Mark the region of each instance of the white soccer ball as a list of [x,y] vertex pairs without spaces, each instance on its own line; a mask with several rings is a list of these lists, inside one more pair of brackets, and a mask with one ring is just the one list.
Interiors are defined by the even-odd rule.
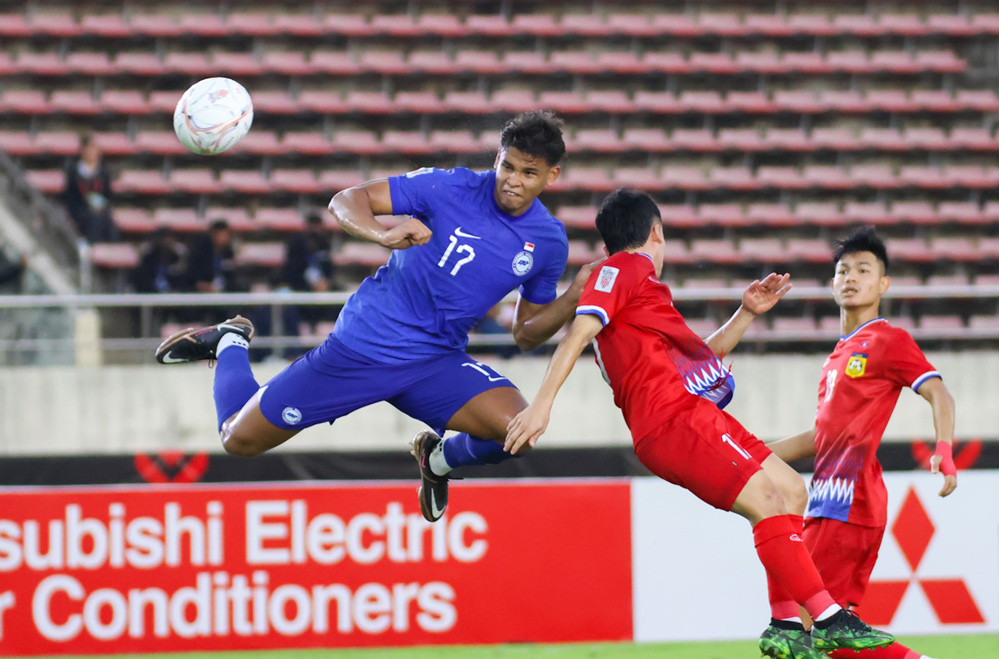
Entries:
[[238,143],[249,131],[253,118],[253,109],[250,95],[241,84],[229,78],[214,77],[201,80],[190,87],[181,97],[174,112],[174,130],[179,140],[189,151],[203,155],[215,155],[226,151]]

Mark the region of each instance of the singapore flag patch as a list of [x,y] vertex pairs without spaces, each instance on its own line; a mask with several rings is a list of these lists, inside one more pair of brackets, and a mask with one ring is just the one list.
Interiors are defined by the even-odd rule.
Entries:
[[596,291],[608,293],[611,292],[617,277],[619,273],[619,269],[611,266],[603,266],[600,271],[595,286]]

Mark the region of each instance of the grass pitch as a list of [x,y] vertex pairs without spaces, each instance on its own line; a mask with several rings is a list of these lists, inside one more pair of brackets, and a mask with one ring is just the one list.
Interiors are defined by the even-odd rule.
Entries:
[[[149,655],[119,655],[114,659],[139,659],[152,657],[156,659],[316,659],[328,657],[339,659],[593,659],[753,659],[760,656],[754,640],[725,642],[560,644],[556,645],[528,644],[479,646],[430,646],[398,648],[296,650],[199,653],[176,653]],[[909,648],[939,659],[999,659],[999,634],[980,634],[976,635],[942,635],[901,638]],[[95,657],[63,657],[60,659],[99,659]]]

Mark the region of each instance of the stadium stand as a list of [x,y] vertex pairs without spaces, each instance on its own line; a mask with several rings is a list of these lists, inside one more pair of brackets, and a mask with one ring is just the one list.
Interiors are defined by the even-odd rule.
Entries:
[[[5,4],[0,17],[0,149],[13,158],[42,193],[56,198],[62,186],[61,169],[77,148],[80,132],[92,131],[116,173],[116,220],[127,242],[90,251],[95,265],[108,274],[131,265],[137,246],[154,227],[165,224],[185,233],[203,230],[210,213],[236,214],[243,263],[266,267],[276,262],[286,233],[300,229],[305,212],[323,207],[334,192],[372,177],[427,165],[490,167],[497,127],[512,113],[537,107],[553,108],[566,118],[569,154],[563,175],[544,198],[568,226],[573,268],[599,252],[592,211],[604,193],[622,184],[645,189],[656,195],[675,243],[669,278],[737,283],[760,275],[760,267],[789,270],[805,282],[827,279],[829,246],[848,226],[872,222],[890,240],[897,275],[927,285],[972,288],[996,269],[995,229],[999,216],[996,116],[999,106],[994,44],[999,18],[987,0],[972,0],[951,6],[922,2],[877,6],[846,0],[824,3],[715,1],[695,8],[685,3],[524,3],[484,1],[443,12],[436,4],[418,2],[362,8],[341,1],[276,11],[266,2],[175,4],[156,2],[88,11],[76,5],[23,0]],[[182,90],[210,74],[231,76],[246,84],[255,102],[255,124],[245,140],[225,156],[208,159],[185,152],[171,133],[170,116]],[[384,259],[384,253],[345,239],[337,261],[354,284]],[[982,302],[962,300],[947,312],[964,328],[981,327]],[[795,337],[824,333],[820,323],[778,317],[773,327]],[[960,329],[951,319],[918,327]],[[915,301],[905,307],[915,320],[922,312]],[[126,280],[112,275],[108,287]]]

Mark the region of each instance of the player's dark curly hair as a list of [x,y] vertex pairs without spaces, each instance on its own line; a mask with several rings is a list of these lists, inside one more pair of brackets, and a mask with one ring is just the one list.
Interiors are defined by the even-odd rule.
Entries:
[[649,233],[655,222],[661,222],[660,211],[655,201],[646,193],[626,188],[619,188],[606,197],[601,205],[596,218],[596,225],[609,253],[612,254],[644,244],[649,237]]
[[526,154],[543,158],[550,167],[557,165],[566,152],[562,129],[562,121],[551,111],[528,111],[518,115],[504,126],[501,133],[500,144],[502,148],[513,147]]
[[858,228],[845,238],[838,242],[833,253],[833,264],[837,263],[846,255],[864,251],[873,253],[882,263],[886,273],[890,264],[885,245],[872,226],[866,225]]

